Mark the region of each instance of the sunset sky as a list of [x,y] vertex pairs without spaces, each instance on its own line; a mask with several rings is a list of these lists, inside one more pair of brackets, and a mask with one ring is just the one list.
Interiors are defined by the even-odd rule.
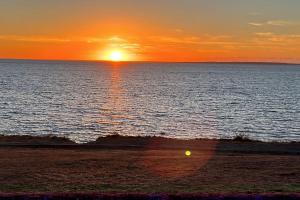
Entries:
[[149,0],[1,0],[0,5],[0,58],[40,59],[89,60],[108,60],[118,58],[122,53],[122,60],[139,61],[258,61],[287,62],[300,63],[300,0]]

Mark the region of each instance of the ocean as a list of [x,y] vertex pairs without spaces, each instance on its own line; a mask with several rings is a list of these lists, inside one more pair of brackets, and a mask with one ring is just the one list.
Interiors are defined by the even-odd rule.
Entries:
[[0,60],[0,135],[55,135],[69,138],[79,143],[88,142],[107,135],[146,136],[158,136],[183,139],[206,138],[229,139],[241,134],[255,140],[266,141],[300,141],[300,65],[247,63],[154,63],[140,62],[124,63],[52,61]]

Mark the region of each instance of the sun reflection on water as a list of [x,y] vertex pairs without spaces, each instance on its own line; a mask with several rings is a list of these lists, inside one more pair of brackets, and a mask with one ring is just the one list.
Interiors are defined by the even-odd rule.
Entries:
[[101,109],[102,110],[100,118],[97,123],[104,125],[109,126],[107,130],[106,130],[108,134],[119,134],[122,129],[122,125],[124,125],[130,117],[126,114],[128,109],[127,107],[126,92],[122,85],[123,81],[121,75],[121,64],[117,63],[111,63],[111,67],[110,65],[109,68],[111,75],[110,84],[108,89],[107,100],[106,102]]

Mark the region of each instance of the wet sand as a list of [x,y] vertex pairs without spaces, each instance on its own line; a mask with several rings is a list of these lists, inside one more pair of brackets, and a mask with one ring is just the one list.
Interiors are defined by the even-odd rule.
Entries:
[[[0,136],[0,193],[33,192],[105,192],[140,193],[221,193],[229,194],[234,193],[268,193],[291,194],[300,192],[300,143],[267,143],[251,141],[211,140],[178,140],[159,138],[126,137],[114,136],[99,139],[94,142],[78,145],[66,139],[47,137],[14,136],[10,137]],[[185,155],[186,150],[191,152],[190,156]]]

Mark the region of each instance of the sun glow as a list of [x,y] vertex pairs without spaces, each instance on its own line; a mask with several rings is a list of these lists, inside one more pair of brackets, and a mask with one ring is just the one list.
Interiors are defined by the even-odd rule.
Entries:
[[109,60],[114,61],[120,61],[124,60],[124,56],[123,56],[122,52],[118,51],[112,51],[109,56]]
[[111,49],[109,50],[105,50],[98,53],[97,59],[102,60],[114,62],[129,61],[133,60],[134,58],[127,52],[122,49]]

